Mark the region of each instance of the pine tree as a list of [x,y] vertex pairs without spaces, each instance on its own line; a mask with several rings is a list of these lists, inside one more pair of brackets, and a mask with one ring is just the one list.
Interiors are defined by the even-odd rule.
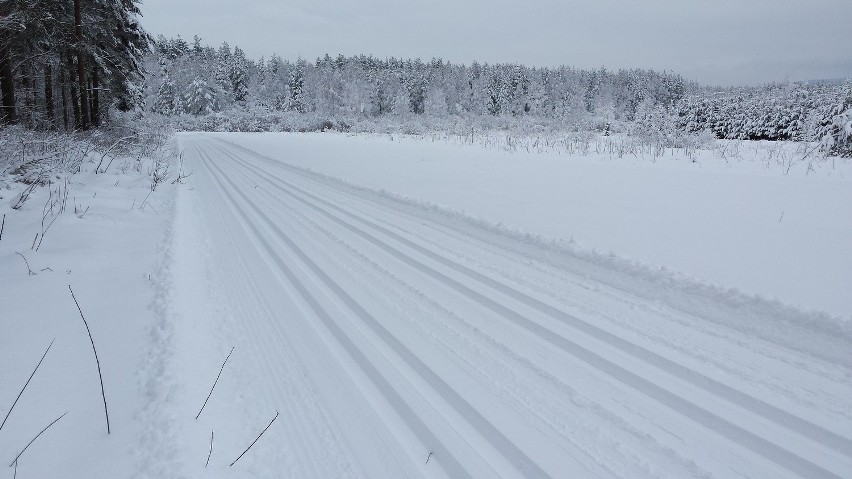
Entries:
[[235,102],[245,102],[248,96],[248,84],[247,63],[243,50],[238,47],[235,47],[228,66],[228,78],[231,88],[231,92]]
[[156,101],[152,109],[156,112],[168,116],[176,114],[180,111],[179,104],[179,99],[176,87],[170,77],[166,76],[157,92]]
[[201,44],[201,39],[198,35],[194,35],[193,40],[192,52],[194,55],[198,55],[202,54],[203,50],[203,48]]
[[233,87],[231,81],[232,53],[229,45],[227,42],[223,42],[216,55],[215,76],[216,85],[222,90],[226,92],[233,92]]
[[299,59],[296,63],[289,80],[288,87],[290,94],[288,109],[302,113],[306,112],[306,107],[304,103],[304,93],[305,71],[306,62],[302,59]]
[[214,90],[203,78],[195,78],[188,88],[184,96],[185,111],[192,115],[198,116],[212,113],[218,109],[218,104]]

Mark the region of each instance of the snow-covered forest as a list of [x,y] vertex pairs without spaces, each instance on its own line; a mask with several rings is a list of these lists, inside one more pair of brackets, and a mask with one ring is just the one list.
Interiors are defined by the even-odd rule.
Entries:
[[239,47],[232,48],[226,43],[215,49],[196,36],[191,44],[179,37],[170,39],[160,36],[147,63],[146,105],[155,113],[179,117],[175,123],[185,130],[232,131],[270,131],[333,128],[347,130],[351,128],[412,131],[412,122],[424,130],[458,129],[461,125],[535,132],[535,128],[557,131],[631,132],[638,135],[658,135],[675,144],[678,132],[710,132],[720,139],[823,141],[834,154],[852,155],[848,141],[852,112],[852,86],[847,84],[792,83],[743,88],[717,88],[701,86],[674,73],[645,70],[585,70],[568,67],[538,68],[515,64],[483,64],[459,65],[437,59],[382,59],[366,56],[287,60],[276,56],[250,60]]
[[416,114],[431,118],[491,116],[528,117],[560,121],[580,128],[604,128],[595,121],[631,121],[642,108],[674,105],[697,86],[675,74],[641,70],[611,72],[604,69],[589,71],[565,67],[551,69],[512,64],[456,65],[437,59],[380,59],[369,56],[348,57],[327,55],[314,61],[286,60],[276,56],[267,59],[249,60],[238,46],[232,49],[227,43],[216,49],[206,45],[196,36],[191,46],[180,38],[168,39],[159,36],[155,44],[155,54],[149,63],[148,103],[158,112],[169,115],[184,113],[199,115],[238,108],[318,114],[332,118],[373,118],[388,115],[403,117]]
[[7,124],[19,122],[31,129],[50,130],[88,129],[103,124],[112,110],[126,111],[142,107],[143,81],[144,72],[141,63],[150,45],[148,35],[139,24],[137,2],[130,0],[113,1],[109,0],[64,2],[58,1],[4,0],[0,5],[0,89],[2,93],[2,121]]

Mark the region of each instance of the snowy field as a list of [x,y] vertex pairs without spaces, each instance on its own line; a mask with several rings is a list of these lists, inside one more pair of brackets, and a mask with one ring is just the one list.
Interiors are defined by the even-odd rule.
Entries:
[[[10,417],[0,432],[0,458],[22,477],[390,477],[671,477],[848,477],[852,466],[852,294],[852,168],[845,162],[785,168],[770,145],[744,144],[726,160],[708,152],[694,158],[628,158],[500,151],[425,139],[331,134],[189,134],[177,136],[189,176],[183,184],[162,186],[149,197],[143,178],[119,172],[73,175],[69,203],[36,251],[30,246],[52,197],[39,189],[20,211],[11,211],[17,195],[3,193],[0,209],[7,216],[0,252],[0,415]],[[107,436],[95,357],[68,285],[72,285],[98,349],[113,433]],[[48,344],[56,341],[12,412],[8,411]],[[44,426],[68,411],[16,461],[15,456]],[[233,463],[274,417],[274,421],[249,452]],[[226,357],[227,361],[203,411],[198,414]]]

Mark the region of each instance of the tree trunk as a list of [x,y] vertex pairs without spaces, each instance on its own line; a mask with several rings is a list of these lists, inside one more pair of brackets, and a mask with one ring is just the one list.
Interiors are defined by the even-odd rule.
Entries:
[[58,67],[59,75],[59,87],[61,94],[62,110],[64,130],[69,130],[68,109],[66,91],[66,83],[65,70],[62,65],[62,56],[60,52],[60,58]]
[[71,99],[75,128],[82,128],[82,122],[79,98],[77,90],[77,85],[72,52],[69,50],[66,57],[67,61],[69,77],[69,82]]
[[92,85],[91,76],[87,71],[86,86],[86,91],[90,116],[89,120],[91,125],[94,126],[94,117],[93,102]]
[[97,68],[93,68],[91,80],[92,84],[92,122],[96,127],[101,125],[101,121],[100,113],[99,94],[99,85],[98,72]]
[[24,64],[22,67],[21,84],[24,96],[24,109],[22,113],[25,124],[30,128],[34,128],[34,110],[33,87],[29,70],[28,65]]
[[2,114],[0,114],[0,121],[7,123],[15,123],[17,119],[14,78],[12,68],[11,53],[6,43],[8,39],[5,34],[0,37],[0,93],[2,93]]
[[47,129],[55,129],[54,112],[53,81],[52,74],[52,66],[49,62],[45,64],[44,85],[44,95],[45,111],[46,125]]
[[33,128],[43,127],[43,120],[39,114],[40,98],[39,100],[40,91],[39,89],[37,72],[33,66],[30,66],[27,70],[27,75],[30,85],[32,98],[31,99],[31,110],[30,115]]
[[77,79],[80,97],[80,117],[81,121],[80,125],[83,130],[89,129],[90,116],[89,101],[86,86],[86,81],[85,58],[83,44],[83,40],[81,10],[81,0],[74,0],[75,31],[77,54]]

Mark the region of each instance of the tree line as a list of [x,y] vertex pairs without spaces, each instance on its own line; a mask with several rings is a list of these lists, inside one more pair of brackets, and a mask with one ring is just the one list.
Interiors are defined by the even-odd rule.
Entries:
[[0,90],[2,94],[0,120],[4,124],[19,123],[33,129],[85,130],[102,125],[112,108],[124,111],[143,106],[144,93],[143,59],[150,50],[150,38],[139,23],[140,11],[136,0],[0,0]]
[[567,67],[533,68],[516,64],[455,64],[437,59],[382,59],[369,56],[325,56],[310,62],[302,58],[292,62],[274,55],[268,59],[250,60],[239,47],[232,48],[226,43],[217,48],[203,44],[196,35],[191,44],[181,38],[159,37],[148,59],[147,106],[154,112],[168,116],[190,115],[198,117],[238,109],[242,115],[261,117],[270,112],[290,112],[341,120],[418,116],[425,122],[453,117],[480,118],[496,117],[545,119],[573,130],[620,131],[663,138],[676,137],[677,133],[709,132],[721,139],[828,141],[834,153],[849,154],[848,118],[852,116],[852,86],[841,83],[790,83],[730,88],[703,87],[674,73],[637,69],[612,71],[604,69],[586,70]]
[[274,56],[268,59],[250,60],[240,48],[232,48],[226,43],[217,48],[202,44],[197,36],[191,44],[180,38],[158,37],[149,63],[148,104],[154,111],[167,115],[203,115],[236,107],[272,111],[287,111],[338,116],[426,115],[441,117],[452,115],[532,116],[580,122],[599,117],[614,120],[632,120],[643,102],[672,106],[697,86],[676,74],[649,70],[584,70],[567,67],[551,68],[533,68],[516,64],[483,64],[459,65],[437,59],[382,59],[370,56],[325,56],[312,61],[301,59],[290,61]]

